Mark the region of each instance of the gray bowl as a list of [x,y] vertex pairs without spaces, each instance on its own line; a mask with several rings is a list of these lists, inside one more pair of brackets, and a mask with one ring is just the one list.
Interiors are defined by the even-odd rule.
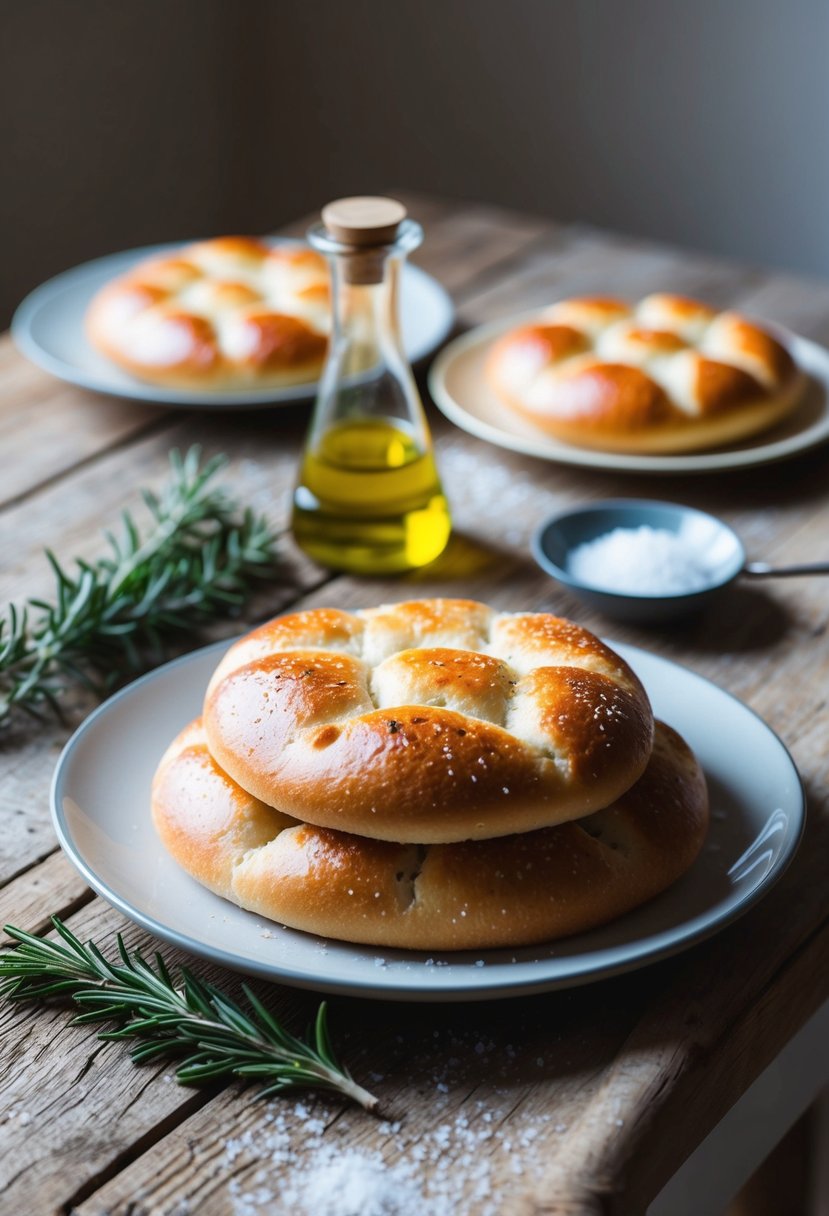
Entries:
[[[741,542],[732,529],[712,515],[683,505],[646,500],[619,499],[603,501],[563,512],[545,521],[537,530],[532,541],[533,554],[542,568],[586,604],[617,620],[642,623],[663,621],[691,614],[705,607],[740,574],[745,563],[745,553]],[[679,534],[692,546],[705,553],[711,566],[711,579],[705,586],[694,591],[665,594],[634,594],[606,589],[580,581],[568,569],[569,554],[579,545],[595,540],[616,528],[636,528],[646,526]]]

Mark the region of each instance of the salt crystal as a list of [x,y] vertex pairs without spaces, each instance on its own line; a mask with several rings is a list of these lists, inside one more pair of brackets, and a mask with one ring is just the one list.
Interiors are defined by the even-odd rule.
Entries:
[[566,571],[584,585],[611,592],[638,595],[667,595],[693,592],[709,585],[716,574],[716,566],[712,564],[711,556],[681,534],[662,529],[643,526],[635,528],[616,528],[592,540],[576,546],[568,555]]
[[[348,1128],[342,1121],[333,1126],[302,1101],[291,1107],[268,1111],[254,1126],[226,1143],[222,1165],[235,1176],[228,1180],[227,1191],[233,1216],[275,1216],[276,1212],[302,1216],[400,1216],[423,1212],[431,1216],[458,1216],[459,1212],[474,1211],[476,1216],[500,1216],[504,1192],[493,1187],[494,1177],[503,1179],[505,1171],[517,1178],[538,1167],[546,1145],[538,1133],[550,1116],[537,1116],[517,1130],[522,1151],[520,1158],[510,1154],[517,1140],[493,1135],[493,1125],[505,1117],[505,1109],[480,1100],[468,1106],[469,1115],[458,1114],[414,1139],[413,1132],[402,1131],[400,1122],[379,1124],[384,1139],[383,1152],[347,1147]],[[480,1053],[494,1050],[495,1043],[481,1040],[475,1047]],[[446,1093],[449,1086],[435,1077],[439,1093]],[[495,1145],[488,1154],[482,1146]]]
[[304,1179],[299,1191],[303,1211],[314,1211],[316,1216],[400,1216],[422,1209],[422,1195],[412,1179],[399,1167],[387,1167],[378,1155],[355,1151],[351,1151],[324,1164]]

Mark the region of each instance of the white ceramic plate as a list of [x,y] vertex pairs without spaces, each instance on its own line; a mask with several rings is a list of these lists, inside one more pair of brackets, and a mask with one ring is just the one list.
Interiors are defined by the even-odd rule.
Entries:
[[421,953],[370,948],[329,941],[285,928],[244,911],[210,893],[178,868],[156,839],[149,812],[151,778],[161,754],[177,732],[200,712],[204,690],[225,643],[172,662],[122,690],[90,716],[68,743],[58,763],[52,787],[53,816],[60,843],[90,885],[121,912],[157,936],[216,963],[287,984],[366,997],[418,1001],[466,1000],[515,996],[579,984],[629,970],[681,950],[716,931],[749,908],[781,874],[796,849],[804,822],[804,801],[798,774],[786,749],[770,728],[743,704],[688,670],[632,647],[617,646],[643,679],[658,714],[678,729],[694,747],[707,773],[713,810],[709,840],[696,864],[679,882],[657,899],[603,928],[540,947],[429,956]]
[[795,411],[773,429],[733,445],[705,452],[668,455],[612,453],[574,447],[558,441],[517,416],[510,415],[484,377],[484,364],[491,342],[510,328],[537,319],[538,310],[477,328],[448,344],[435,361],[429,375],[430,394],[444,414],[459,427],[498,446],[537,457],[573,465],[641,473],[705,473],[771,463],[803,452],[829,439],[829,351],[815,343],[774,327],[808,376],[807,390]]
[[[34,363],[62,380],[93,391],[150,402],[197,409],[268,406],[314,398],[317,382],[278,388],[265,388],[218,392],[170,389],[142,383],[110,363],[91,346],[84,333],[84,313],[94,294],[107,282],[130,269],[136,262],[154,254],[181,247],[186,241],[125,251],[82,264],[43,283],[25,298],[13,317],[11,331],[18,349]],[[416,266],[405,264],[401,286],[401,325],[406,355],[412,364],[431,354],[447,337],[454,322],[454,309],[449,295],[437,281]],[[294,244],[299,242],[271,240],[272,244]]]

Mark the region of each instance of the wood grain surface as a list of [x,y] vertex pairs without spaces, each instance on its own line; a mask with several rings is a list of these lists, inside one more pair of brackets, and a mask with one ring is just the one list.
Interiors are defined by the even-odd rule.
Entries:
[[[101,551],[101,529],[138,500],[138,488],[164,479],[169,448],[197,443],[231,457],[227,477],[242,497],[268,511],[281,533],[282,572],[238,620],[212,630],[218,638],[294,605],[354,606],[430,593],[476,595],[505,608],[548,609],[687,665],[746,701],[778,731],[796,759],[809,795],[809,819],[803,847],[782,882],[744,919],[682,956],[601,984],[524,1000],[441,1008],[332,999],[331,1020],[338,1046],[357,1077],[381,1095],[384,1121],[316,1097],[261,1104],[244,1088],[193,1091],[175,1085],[168,1066],[134,1067],[119,1044],[97,1042],[94,1028],[70,1025],[65,1010],[0,1006],[0,1212],[100,1216],[238,1216],[291,1211],[291,1185],[316,1169],[322,1151],[366,1150],[399,1169],[422,1153],[421,1181],[436,1188],[423,1213],[636,1216],[828,994],[829,970],[825,885],[829,856],[827,693],[829,686],[829,586],[817,579],[740,587],[695,621],[658,630],[612,625],[587,611],[538,571],[529,554],[528,537],[543,515],[568,504],[620,493],[681,501],[718,513],[739,531],[751,557],[791,562],[829,556],[829,471],[825,447],[779,466],[703,478],[640,477],[556,466],[489,447],[430,413],[458,534],[446,556],[428,571],[396,580],[357,580],[321,572],[295,550],[288,529],[289,498],[308,411],[298,407],[257,414],[185,415],[81,392],[55,381],[20,358],[7,338],[0,340],[0,595],[3,601],[49,592],[45,545],[67,558]],[[456,204],[405,194],[411,214],[425,223],[427,238],[417,260],[451,289],[461,329],[578,291],[607,291],[630,296],[665,287],[746,309],[829,344],[829,286],[480,205]],[[118,931],[148,951],[154,942],[90,892],[57,849],[48,811],[48,786],[58,751],[92,703],[78,694],[62,724],[17,722],[0,741],[0,913],[2,920],[42,932],[52,912],[65,916],[76,931],[110,944]],[[313,1015],[315,997],[262,983],[257,988],[279,1015],[299,1028]],[[238,991],[238,976],[196,963],[210,979]]]

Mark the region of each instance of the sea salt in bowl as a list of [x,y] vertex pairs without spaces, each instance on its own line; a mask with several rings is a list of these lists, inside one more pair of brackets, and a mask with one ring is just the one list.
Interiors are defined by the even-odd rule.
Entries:
[[543,522],[533,538],[533,554],[543,569],[584,602],[615,619],[640,623],[656,622],[687,615],[704,607],[739,575],[745,563],[745,553],[739,538],[725,523],[710,514],[678,504],[632,499],[608,500],[563,512]]

